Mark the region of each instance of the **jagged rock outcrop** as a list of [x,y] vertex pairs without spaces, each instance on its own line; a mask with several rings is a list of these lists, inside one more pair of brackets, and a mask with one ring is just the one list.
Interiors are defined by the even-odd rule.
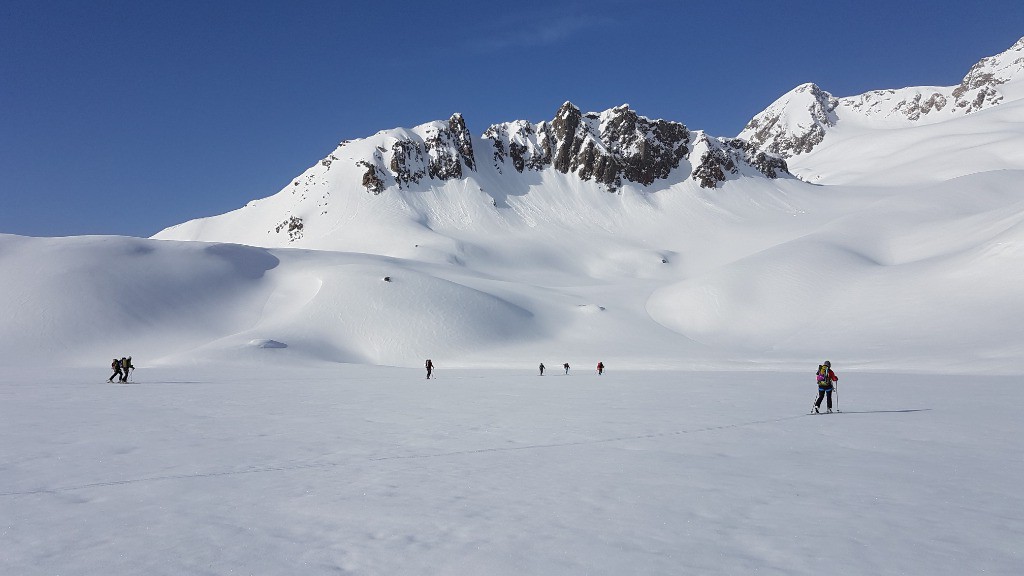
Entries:
[[583,114],[573,103],[565,102],[553,120],[534,125],[521,121],[491,126],[482,136],[492,143],[494,165],[501,172],[509,160],[516,171],[540,170],[549,166],[564,174],[575,174],[583,180],[601,183],[610,191],[615,191],[626,181],[648,186],[658,179],[665,179],[689,153],[689,131],[684,124],[662,120],[652,120],[638,115],[626,105],[600,113]]
[[[625,105],[598,113],[583,113],[573,103],[567,102],[561,106],[552,120],[533,124],[522,120],[490,126],[481,137],[490,144],[492,164],[499,174],[550,169],[603,185],[607,191],[618,191],[626,182],[646,186],[667,178],[689,157],[692,149],[690,130],[681,123],[643,117]],[[445,181],[462,178],[477,169],[474,141],[461,114],[454,114],[447,123],[432,122],[410,130],[398,129],[377,134],[380,142],[372,152],[354,160],[362,175],[361,184],[369,193],[379,194],[392,186],[403,189],[426,184],[427,180]],[[745,144],[731,144],[722,140],[722,153],[708,160],[722,166],[733,163],[725,172],[736,174],[735,164],[748,165],[766,177],[774,178],[787,171],[785,162],[764,153],[743,152]],[[700,181],[721,183],[726,177],[705,178]]]
[[275,227],[275,232],[280,234],[283,230],[288,236],[291,242],[301,239],[303,235],[304,224],[301,218],[294,216],[290,216]]
[[960,84],[954,87],[918,87],[893,90],[878,90],[851,97],[836,98],[813,84],[804,84],[787,93],[751,120],[739,135],[765,150],[787,158],[810,152],[823,141],[830,128],[843,121],[889,125],[909,122],[932,123],[981,110],[1000,104],[1005,99],[999,87],[1007,82],[1024,79],[1024,37],[1003,53],[982,59],[969,70]]
[[431,178],[439,180],[447,180],[461,178],[463,174],[462,168],[463,164],[470,170],[476,169],[472,135],[469,131],[461,114],[455,113],[449,120],[447,129],[428,130],[428,134],[424,141],[425,152],[429,158],[427,165],[427,173]]
[[382,193],[386,186],[384,179],[387,175],[379,165],[379,162],[376,163],[364,160],[361,160],[356,162],[357,166],[366,168],[362,178],[362,185],[370,192],[376,195]]
[[[370,157],[357,160],[356,165],[363,169],[362,185],[369,192],[378,194],[394,183],[399,188],[406,188],[419,183],[427,178],[441,181],[462,178],[464,168],[475,171],[476,165],[472,134],[468,129],[461,114],[455,113],[446,123],[434,122],[421,126],[418,131],[400,131],[400,137],[390,138],[386,146],[377,146]],[[342,147],[351,143],[345,142]]]
[[552,163],[552,148],[548,122],[542,122],[536,126],[523,120],[508,123],[493,125],[484,132],[483,139],[491,141],[493,151],[492,155],[494,166],[502,173],[507,160],[511,162],[515,170],[520,173],[526,170],[540,170]]
[[777,156],[765,153],[752,143],[738,138],[714,138],[701,133],[694,143],[694,154],[698,159],[690,176],[705,188],[715,188],[719,183],[727,180],[728,174],[740,174],[743,166],[747,166],[770,178],[776,178],[783,173],[788,173],[788,167],[785,160]]

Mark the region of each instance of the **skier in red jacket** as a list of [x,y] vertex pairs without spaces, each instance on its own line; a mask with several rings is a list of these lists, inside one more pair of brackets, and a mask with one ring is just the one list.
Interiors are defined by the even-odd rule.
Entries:
[[838,376],[832,371],[830,361],[826,361],[819,366],[817,374],[818,391],[818,395],[813,407],[814,413],[819,413],[819,408],[823,398],[827,396],[827,409],[828,413],[832,413],[832,393],[834,389],[834,382],[838,382]]

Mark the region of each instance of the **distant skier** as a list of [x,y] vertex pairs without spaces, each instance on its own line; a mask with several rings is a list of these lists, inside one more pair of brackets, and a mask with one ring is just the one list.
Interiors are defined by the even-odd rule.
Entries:
[[830,361],[826,360],[823,364],[819,365],[816,378],[818,385],[818,395],[813,407],[814,413],[819,413],[819,409],[823,398],[827,397],[827,409],[828,413],[832,413],[832,393],[834,389],[834,382],[838,382],[838,376],[832,371]]
[[540,376],[543,376],[544,371],[545,367],[543,363],[541,363],[540,362],[539,367]]
[[129,368],[130,362],[127,357],[122,357],[119,362],[120,366],[121,374],[119,380],[119,382],[123,383],[127,382],[129,372]]
[[564,362],[563,367],[567,376],[569,373],[570,367],[569,363],[565,363]]
[[604,366],[603,362],[599,361],[597,365],[597,371],[599,375],[603,374]]
[[121,362],[122,372],[122,382],[126,382],[130,376],[130,371],[134,370],[134,366],[132,363],[132,359],[130,356],[126,358],[122,358]]
[[111,363],[111,367],[114,372],[108,380],[109,383],[112,383],[114,378],[116,377],[120,378],[122,376],[121,365],[120,360],[114,358]]
[[430,379],[432,374],[433,368],[433,364],[431,360],[427,359],[425,363],[426,373],[426,379]]

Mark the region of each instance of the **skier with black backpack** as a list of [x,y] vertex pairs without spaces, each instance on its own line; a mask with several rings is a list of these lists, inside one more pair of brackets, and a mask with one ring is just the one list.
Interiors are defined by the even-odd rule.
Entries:
[[839,377],[832,371],[830,361],[826,360],[823,364],[819,365],[816,377],[818,388],[818,395],[813,405],[813,413],[818,413],[822,401],[827,395],[827,409],[828,413],[832,413],[832,393],[836,388],[834,383],[837,383]]
[[114,371],[108,380],[108,383],[112,383],[114,378],[118,377],[120,382],[122,376],[121,363],[119,359],[115,358],[112,360],[111,367]]

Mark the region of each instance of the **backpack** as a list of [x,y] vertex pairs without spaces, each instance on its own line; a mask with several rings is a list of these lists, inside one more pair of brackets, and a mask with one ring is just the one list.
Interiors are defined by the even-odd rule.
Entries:
[[819,366],[816,379],[819,384],[823,386],[827,386],[829,381],[829,368],[823,364]]

